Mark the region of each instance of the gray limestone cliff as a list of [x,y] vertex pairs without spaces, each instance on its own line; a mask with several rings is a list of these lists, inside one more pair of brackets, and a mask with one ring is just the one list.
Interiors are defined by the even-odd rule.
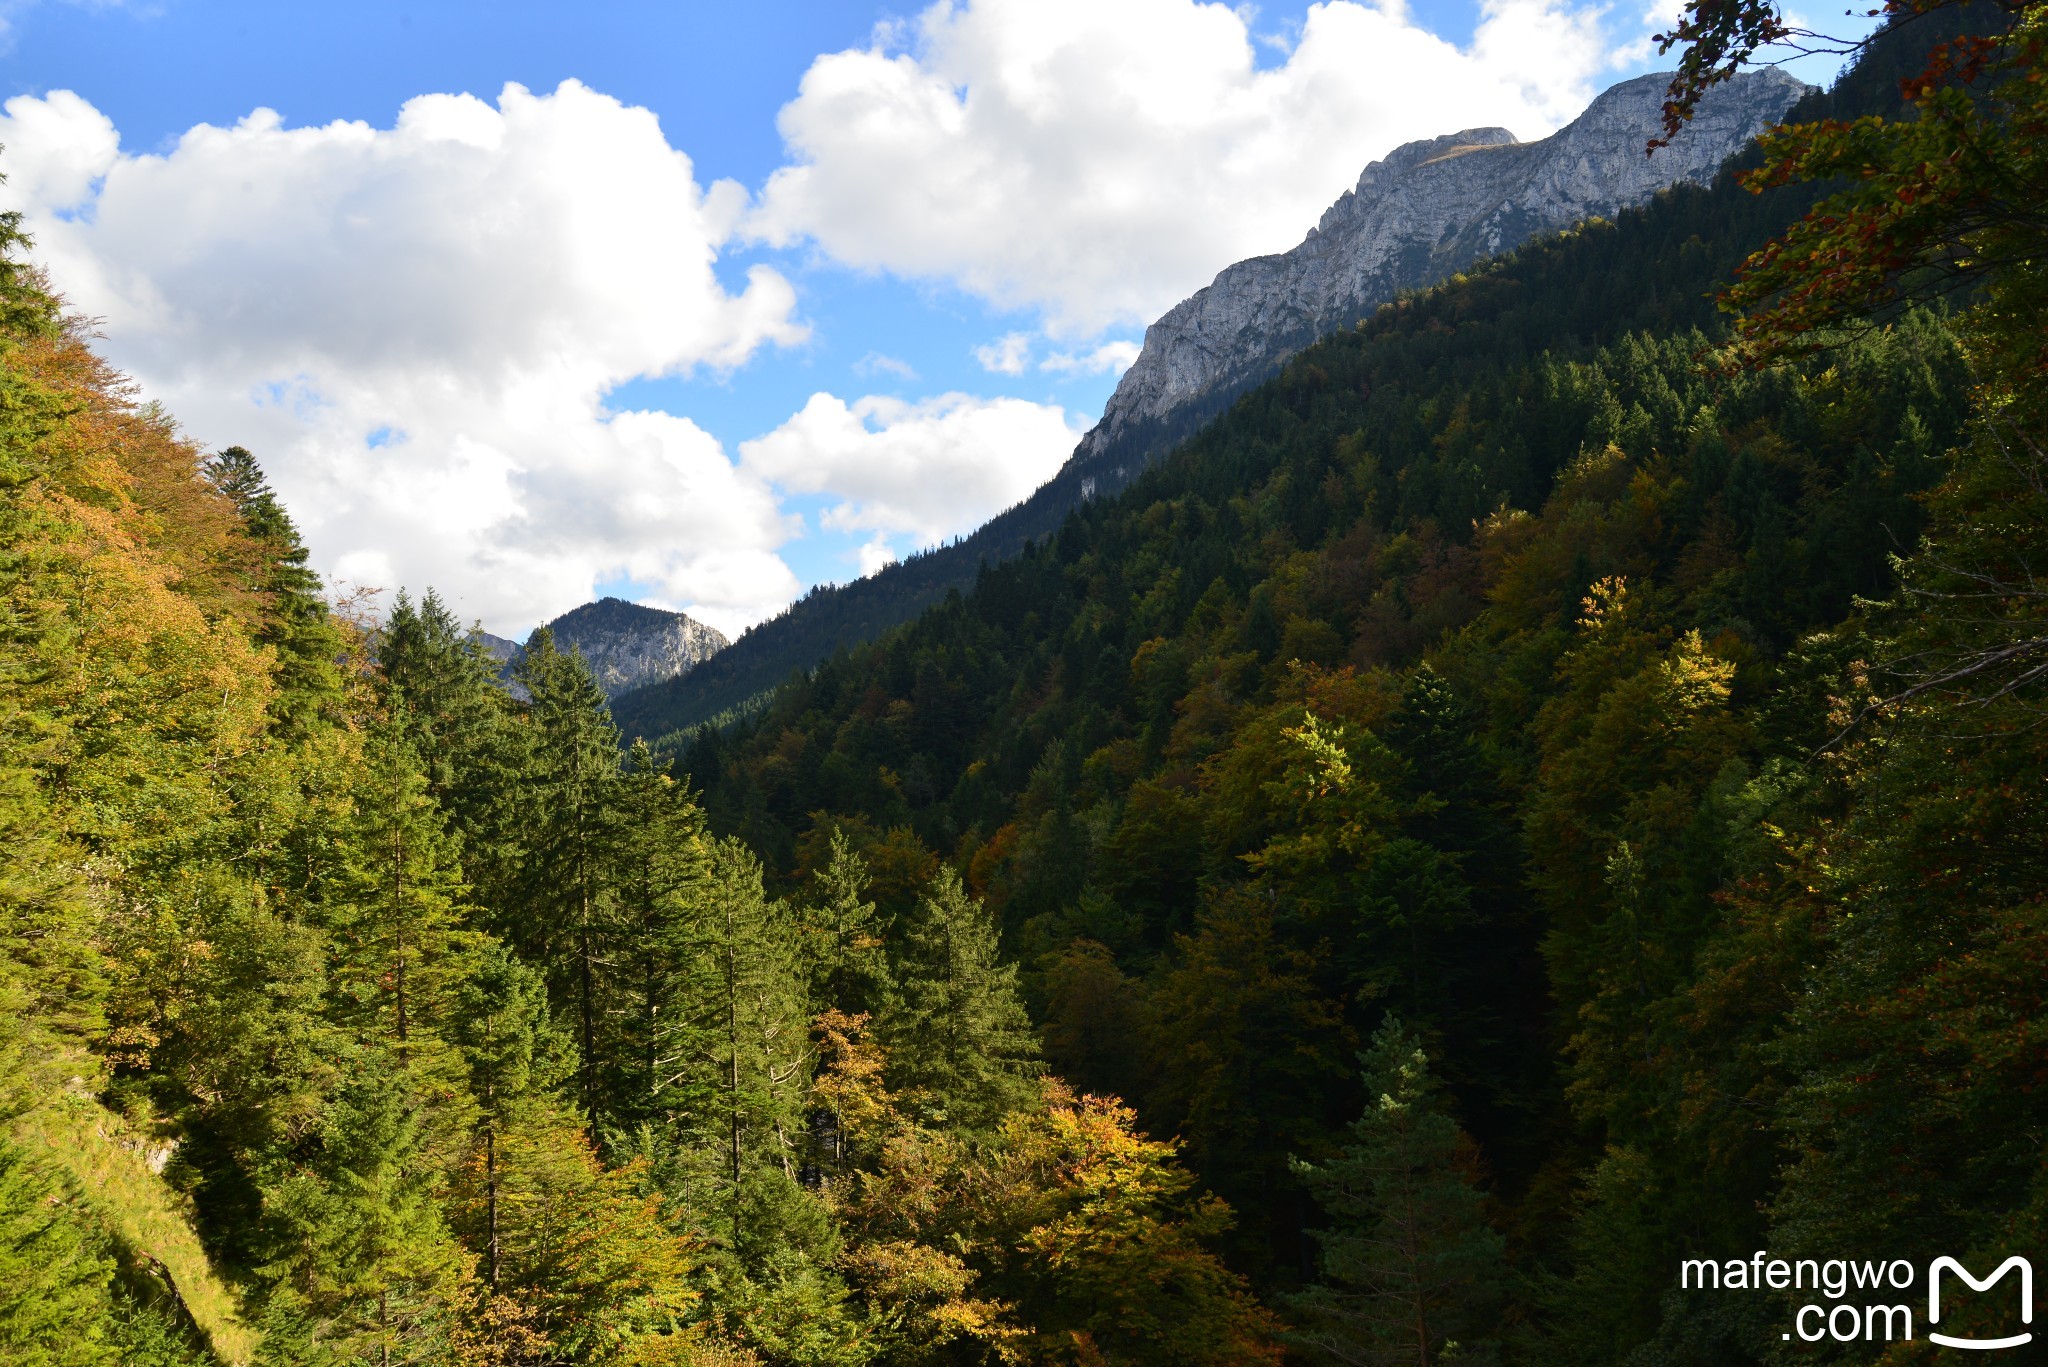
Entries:
[[1672,145],[1645,156],[1646,141],[1658,133],[1670,73],[1641,76],[1608,89],[1568,126],[1541,140],[1521,144],[1504,128],[1477,128],[1403,146],[1369,167],[1295,249],[1238,262],[1148,328],[1141,355],[1122,378],[1098,424],[1084,437],[1073,458],[1078,466],[1109,464],[1083,486],[1100,493],[1123,484],[1160,446],[1184,433],[1187,418],[1203,418],[1320,336],[1349,325],[1401,291],[1434,283],[1484,257],[1590,217],[1611,215],[1681,181],[1708,182],[1722,163],[1811,89],[1791,76],[1769,69],[1743,75],[1711,93]]
[[[616,697],[632,689],[679,676],[730,644],[721,633],[683,614],[607,597],[571,610],[546,625],[558,650],[580,652],[607,697]],[[491,653],[504,660],[504,673],[508,680],[522,647],[499,652],[500,638],[485,638]]]

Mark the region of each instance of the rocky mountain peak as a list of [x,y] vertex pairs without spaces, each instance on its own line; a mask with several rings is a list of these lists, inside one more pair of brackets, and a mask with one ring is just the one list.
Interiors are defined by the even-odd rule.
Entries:
[[[546,624],[557,650],[581,653],[607,697],[616,697],[632,689],[681,675],[730,644],[723,634],[681,613],[646,606],[607,596],[569,611]],[[507,653],[506,675],[517,661],[517,653]]]
[[1575,121],[1545,139],[1523,143],[1504,127],[1473,128],[1403,145],[1365,168],[1356,184],[1325,212],[1300,245],[1287,252],[1238,262],[1148,328],[1141,356],[1123,376],[1100,421],[1083,439],[1072,461],[1096,494],[1119,488],[1151,457],[1318,337],[1351,324],[1401,291],[1435,283],[1479,259],[1590,217],[1609,216],[1680,182],[1701,183],[1811,88],[1788,75],[1768,68],[1743,75],[1713,90],[1673,143],[1647,156],[1646,142],[1659,133],[1669,72],[1638,77],[1605,90]]

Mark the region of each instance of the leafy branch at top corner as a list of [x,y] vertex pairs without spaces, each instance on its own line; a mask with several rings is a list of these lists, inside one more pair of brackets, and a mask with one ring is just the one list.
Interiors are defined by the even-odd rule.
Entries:
[[1664,49],[1685,48],[1665,106],[1666,140],[1682,126],[1706,91],[1773,44],[1791,53],[1820,50],[1849,54],[1939,10],[1954,10],[1952,34],[1929,43],[1919,68],[1899,79],[1899,113],[1781,125],[1762,136],[1763,165],[1742,175],[1753,192],[1798,183],[1836,187],[1785,233],[1746,259],[1719,303],[1738,318],[1728,363],[1746,368],[1809,355],[1878,320],[1895,306],[1931,301],[1981,286],[1994,295],[2031,277],[2048,235],[2048,89],[2042,59],[2048,48],[2048,4],[2041,0],[1891,0],[1870,15],[1885,20],[1871,37],[1850,44],[1790,30],[1768,0],[1692,0],[1676,30],[1659,38]]

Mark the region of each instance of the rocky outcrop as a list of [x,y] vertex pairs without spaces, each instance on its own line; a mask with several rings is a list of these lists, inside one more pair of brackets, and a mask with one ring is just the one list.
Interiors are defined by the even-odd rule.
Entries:
[[1177,416],[1204,417],[1318,337],[1349,325],[1401,291],[1436,282],[1479,259],[1587,218],[1611,215],[1676,182],[1709,182],[1721,164],[1810,89],[1784,72],[1762,69],[1715,89],[1673,144],[1646,157],[1646,141],[1659,132],[1669,73],[1647,75],[1611,87],[1571,124],[1541,141],[1521,143],[1503,128],[1478,128],[1405,145],[1371,166],[1292,251],[1237,262],[1148,328],[1141,356],[1123,376],[1103,415],[1075,452],[1076,464],[1113,464],[1115,468],[1092,473],[1100,485],[1121,486],[1142,461],[1189,426]]
[[[572,610],[547,624],[557,650],[581,653],[607,697],[616,697],[628,690],[680,676],[729,645],[723,634],[681,613],[643,606],[610,596]],[[517,660],[516,654],[506,659],[505,673],[508,678]],[[488,648],[496,638],[485,641]]]

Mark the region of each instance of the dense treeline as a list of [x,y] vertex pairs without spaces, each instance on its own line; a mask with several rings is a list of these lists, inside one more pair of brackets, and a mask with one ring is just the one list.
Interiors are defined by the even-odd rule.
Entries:
[[[1196,1173],[1239,1212],[1230,1259],[1340,1358],[1421,1362],[1386,1303],[1474,1325],[1518,1362],[1751,1361],[1779,1354],[1789,1308],[1772,1298],[1679,1296],[1681,1257],[1933,1255],[2023,1249],[2038,1214],[2034,950],[2043,865],[2033,562],[2042,485],[2040,314],[2026,245],[2001,242],[1999,283],[1956,336],[1942,313],[1893,307],[1797,364],[1724,371],[1710,293],[1775,227],[1771,203],[1726,184],[1544,242],[1396,306],[1307,352],[1122,496],[1079,509],[1060,533],[882,642],[829,660],[741,727],[673,739],[717,829],[738,833],[786,878],[807,878],[836,840],[888,871],[954,864],[998,918],[1055,1070],[1084,1087],[1131,1098],[1147,1131],[1181,1135]],[[1923,59],[1937,15],[1834,92],[1836,115],[1883,105]],[[1438,1231],[1420,1242],[1373,1234],[1394,1149],[1406,1227]]]

